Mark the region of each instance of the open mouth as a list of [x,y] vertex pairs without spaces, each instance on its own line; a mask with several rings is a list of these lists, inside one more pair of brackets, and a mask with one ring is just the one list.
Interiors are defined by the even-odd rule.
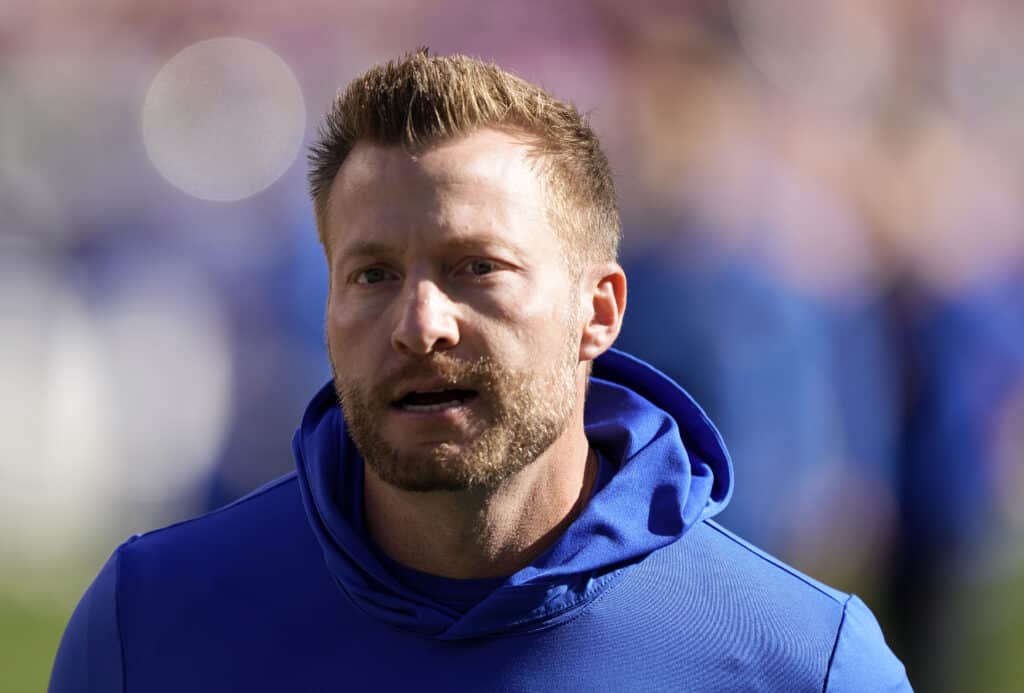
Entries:
[[399,410],[416,413],[422,413],[439,412],[458,407],[476,398],[479,394],[474,390],[456,389],[440,389],[431,391],[412,391],[394,402],[390,405]]

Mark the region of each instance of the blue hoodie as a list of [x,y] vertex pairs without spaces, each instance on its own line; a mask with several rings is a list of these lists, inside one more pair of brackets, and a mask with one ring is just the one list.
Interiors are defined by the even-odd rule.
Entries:
[[362,521],[362,462],[347,434],[332,386],[325,386],[310,403],[294,442],[298,470],[214,513],[130,539],[113,554],[74,612],[57,655],[50,686],[52,692],[464,690],[539,691],[909,691],[902,664],[889,652],[875,619],[860,599],[829,589],[749,545],[708,519],[726,504],[732,487],[731,463],[717,431],[684,391],[645,363],[613,350],[596,361],[585,411],[587,437],[601,455],[603,471],[594,496],[565,534],[532,564],[503,580],[454,580],[425,575],[394,563],[371,544]]

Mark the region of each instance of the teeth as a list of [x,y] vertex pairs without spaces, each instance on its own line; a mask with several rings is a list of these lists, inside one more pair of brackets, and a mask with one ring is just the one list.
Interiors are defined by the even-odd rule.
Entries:
[[406,411],[415,412],[433,412],[442,411],[462,404],[463,400],[459,399],[441,403],[425,405],[404,404],[401,408]]

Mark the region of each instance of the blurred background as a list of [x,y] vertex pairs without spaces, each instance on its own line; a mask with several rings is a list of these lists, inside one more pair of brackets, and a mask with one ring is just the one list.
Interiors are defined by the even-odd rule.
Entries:
[[721,522],[817,578],[863,595],[920,691],[1020,691],[1024,680],[1024,58],[1024,5],[1010,0],[795,0],[434,2],[356,0],[250,3],[235,1],[7,0],[0,7],[0,683],[4,691],[43,691],[61,632],[78,598],[114,547],[127,537],[220,506],[293,467],[289,440],[307,400],[329,374],[321,338],[326,276],[304,184],[304,153],[336,91],[368,66],[428,44],[434,53],[463,52],[495,61],[588,111],[618,174],[631,299],[620,346],[652,361],[690,390],[718,423],[734,456],[738,487]]

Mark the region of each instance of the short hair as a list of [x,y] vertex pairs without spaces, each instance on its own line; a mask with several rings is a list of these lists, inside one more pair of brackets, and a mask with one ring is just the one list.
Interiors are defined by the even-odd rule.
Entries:
[[617,259],[621,227],[610,166],[591,127],[574,106],[554,98],[541,88],[489,63],[463,55],[430,56],[425,47],[398,60],[375,66],[341,90],[320,127],[318,141],[309,149],[309,184],[321,243],[327,252],[326,223],[329,191],[344,161],[360,140],[386,146],[402,146],[414,152],[486,127],[522,132],[540,171],[548,194],[547,217],[561,237],[570,264]]

